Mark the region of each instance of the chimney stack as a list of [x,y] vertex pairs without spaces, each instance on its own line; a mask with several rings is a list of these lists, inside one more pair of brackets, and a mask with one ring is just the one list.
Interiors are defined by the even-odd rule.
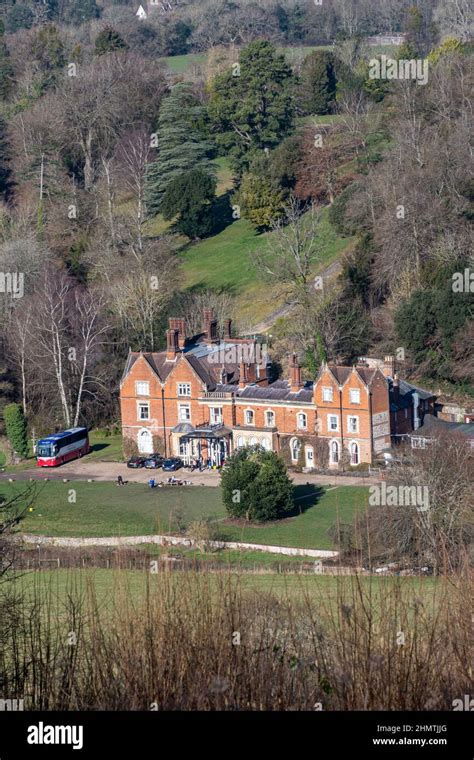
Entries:
[[180,349],[184,348],[186,340],[186,326],[184,318],[169,318],[169,330],[177,330],[179,334],[178,337],[178,344]]
[[292,359],[290,365],[290,380],[291,392],[298,392],[301,387],[301,368],[297,360],[296,353],[292,353]]
[[384,357],[384,362],[382,371],[385,377],[392,377],[393,379],[395,368],[394,355],[389,355]]
[[206,342],[214,342],[218,340],[217,329],[218,322],[214,315],[214,312],[212,308],[206,308],[203,312],[203,333],[205,334],[205,338]]
[[257,380],[257,367],[255,362],[250,362],[246,365],[247,375],[247,379],[249,383],[255,383]]
[[395,371],[393,379],[393,392],[395,401],[398,402],[399,398],[400,389],[399,382],[399,378],[397,373]]
[[167,350],[166,361],[174,361],[179,353],[179,331],[176,329],[168,329],[166,332]]
[[239,388],[243,389],[244,388],[246,387],[247,383],[247,367],[245,363],[244,362],[240,362],[239,367]]

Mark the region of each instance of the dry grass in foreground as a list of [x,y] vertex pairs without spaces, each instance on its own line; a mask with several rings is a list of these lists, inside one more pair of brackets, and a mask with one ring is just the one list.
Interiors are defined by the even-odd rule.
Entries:
[[74,574],[59,597],[53,585],[34,583],[27,592],[19,581],[0,585],[0,697],[25,700],[25,709],[96,710],[399,710],[452,709],[452,701],[468,692],[472,679],[472,577],[467,573],[412,583],[412,579],[334,578],[331,596],[327,594],[327,584],[317,584],[298,595],[267,592],[246,588],[239,575],[187,571],[146,574],[143,595],[133,593],[124,570],[114,572],[114,595],[98,596],[92,577],[82,589],[74,583]]

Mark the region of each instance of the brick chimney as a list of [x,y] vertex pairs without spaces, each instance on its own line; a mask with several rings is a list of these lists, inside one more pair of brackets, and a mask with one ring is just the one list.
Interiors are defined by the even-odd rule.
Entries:
[[300,389],[302,384],[301,381],[301,368],[297,360],[296,353],[293,352],[290,365],[290,380],[291,392],[298,392]]
[[395,371],[393,378],[393,393],[395,401],[397,403],[399,399],[400,391],[399,378],[397,373]]
[[214,315],[214,312],[212,308],[206,308],[203,312],[203,333],[205,334],[205,338],[206,342],[214,342],[218,340],[217,329],[218,322]]
[[174,361],[179,353],[179,331],[175,328],[166,330],[167,351],[166,361]]
[[395,364],[393,355],[389,355],[384,357],[384,359],[382,371],[385,377],[391,377],[393,378],[395,370]]
[[264,387],[269,385],[268,379],[267,368],[267,364],[263,363],[256,366],[257,378],[258,384]]
[[239,388],[243,389],[244,388],[246,387],[247,383],[247,366],[244,362],[240,362],[239,369]]
[[231,339],[232,324],[232,320],[230,319],[226,319],[224,325],[224,338],[228,340]]
[[186,340],[186,324],[184,318],[169,318],[169,330],[177,330],[179,334],[178,337],[178,344],[180,349],[184,348]]
[[247,373],[247,379],[249,383],[255,383],[257,380],[257,369],[256,364],[255,362],[251,362],[246,365]]

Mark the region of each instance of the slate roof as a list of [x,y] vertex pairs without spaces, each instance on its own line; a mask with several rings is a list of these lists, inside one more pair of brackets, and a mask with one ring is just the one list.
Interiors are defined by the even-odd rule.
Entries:
[[306,383],[298,392],[292,392],[289,381],[282,380],[278,380],[268,386],[264,387],[256,385],[249,385],[244,389],[238,389],[236,393],[237,397],[243,399],[269,401],[284,401],[291,402],[297,405],[299,403],[311,403],[313,396],[313,384],[310,382]]
[[395,411],[413,406],[413,396],[416,392],[421,400],[426,400],[433,399],[436,397],[431,392],[420,388],[402,379],[399,380],[399,394],[397,400],[393,386],[393,378],[387,378],[389,386],[389,398],[391,411]]
[[412,435],[417,436],[421,434],[424,435],[429,435],[437,432],[446,431],[462,434],[469,438],[474,439],[474,423],[468,423],[448,422],[438,418],[430,414],[426,414],[423,419],[423,423]]

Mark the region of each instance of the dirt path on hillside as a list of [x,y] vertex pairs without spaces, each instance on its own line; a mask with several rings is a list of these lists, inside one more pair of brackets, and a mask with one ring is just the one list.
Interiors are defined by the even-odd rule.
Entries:
[[[247,330],[244,334],[248,336],[259,333],[264,333],[271,329],[279,318],[285,317],[291,314],[295,307],[296,303],[288,303],[290,304],[285,304],[269,314],[264,320]],[[323,283],[336,276],[342,271],[342,264],[337,260],[324,269],[320,276],[323,278]]]

